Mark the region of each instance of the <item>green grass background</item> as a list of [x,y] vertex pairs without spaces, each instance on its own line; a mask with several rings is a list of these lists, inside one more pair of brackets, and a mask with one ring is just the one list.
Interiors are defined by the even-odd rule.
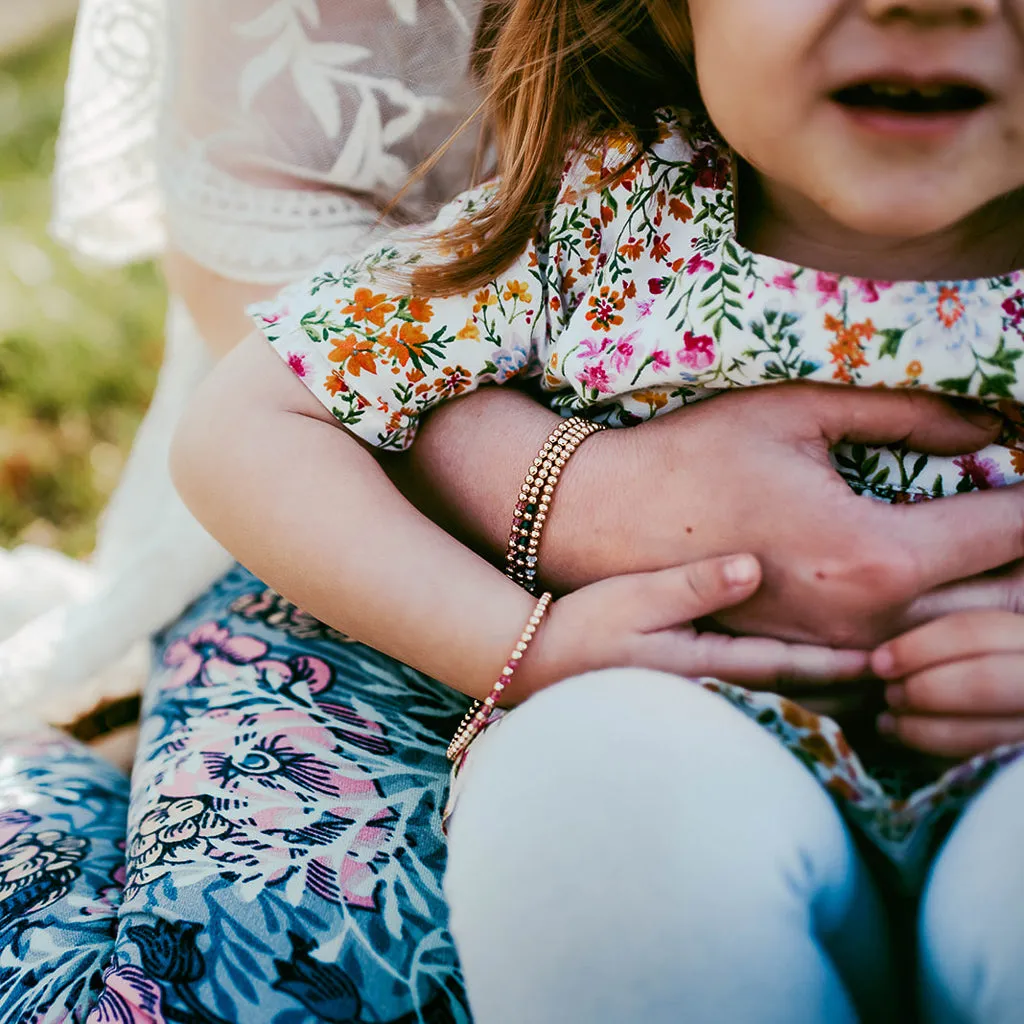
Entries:
[[151,394],[162,353],[163,290],[156,269],[148,264],[115,271],[82,264],[47,237],[46,226],[50,211],[50,180],[70,45],[70,31],[61,30],[30,50],[0,61],[0,545],[26,541],[45,544],[74,555],[84,555],[92,548],[97,517],[116,482],[131,439]]

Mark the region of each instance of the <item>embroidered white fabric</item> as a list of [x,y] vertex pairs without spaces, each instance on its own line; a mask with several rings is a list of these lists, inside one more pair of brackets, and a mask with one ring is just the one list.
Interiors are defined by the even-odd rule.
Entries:
[[[362,246],[386,207],[392,219],[417,221],[471,182],[479,140],[475,132],[464,132],[426,174],[409,181],[413,170],[442,145],[478,101],[468,69],[481,6],[480,0],[81,0],[58,149],[52,229],[56,237],[86,257],[115,264],[159,255],[170,243],[204,267],[226,278],[251,283],[284,283],[311,270],[323,257]],[[200,529],[175,496],[165,466],[172,429],[211,358],[183,304],[171,296],[167,352],[158,391],[101,529],[97,551],[89,568],[28,547],[0,557],[0,704],[30,706],[55,721],[71,719],[101,700],[137,689],[146,669],[140,641],[170,621],[230,563],[228,557]]]

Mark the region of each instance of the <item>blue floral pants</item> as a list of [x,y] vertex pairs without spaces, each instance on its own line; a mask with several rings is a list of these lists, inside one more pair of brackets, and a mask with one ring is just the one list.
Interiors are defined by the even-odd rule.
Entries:
[[72,739],[51,731],[0,740],[0,1024],[221,1024],[386,1023],[461,1024],[470,1020],[441,890],[445,853],[440,821],[448,780],[445,747],[466,708],[464,699],[441,685],[328,629],[271,592],[238,567],[206,593],[157,643],[157,667],[144,703],[140,748],[131,783]]

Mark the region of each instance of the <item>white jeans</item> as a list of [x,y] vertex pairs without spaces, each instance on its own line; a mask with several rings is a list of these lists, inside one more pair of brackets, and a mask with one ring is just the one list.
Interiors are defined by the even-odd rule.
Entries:
[[[476,1024],[655,1024],[682,1021],[704,1024],[791,1024],[906,1021],[896,993],[913,989],[912,979],[896,979],[885,911],[837,808],[808,771],[771,736],[721,699],[674,676],[620,669],[567,681],[532,699],[474,745],[451,829],[446,892]],[[1020,1024],[1024,1019],[1024,761],[998,776],[967,809],[937,860],[924,894],[920,918],[920,999],[927,1024]]]

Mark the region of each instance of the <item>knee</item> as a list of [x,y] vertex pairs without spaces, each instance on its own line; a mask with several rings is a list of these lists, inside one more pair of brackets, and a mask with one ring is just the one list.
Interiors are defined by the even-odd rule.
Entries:
[[921,982],[925,1019],[936,1024],[981,1024],[1010,1024],[1019,1020],[1024,998],[1024,978],[1019,967],[1024,960],[1024,875],[1020,863],[1020,851],[1024,842],[1024,813],[1020,812],[1024,793],[1024,761],[1019,761],[999,774],[967,809],[937,859],[925,889],[920,918]]
[[800,797],[817,804],[829,802],[811,776],[778,741],[733,705],[697,684],[674,675],[638,669],[600,671],[571,679],[541,692],[511,713],[473,746],[467,765],[466,791],[486,790],[490,799],[514,802],[517,793],[528,794],[532,801],[570,788],[577,800],[595,799],[606,803],[612,793],[630,791],[634,801],[644,799],[643,782],[650,782],[652,799],[662,800],[667,793],[696,796],[716,791],[747,804],[774,804],[795,789]]
[[761,727],[717,695],[677,676],[632,669],[594,673],[556,685],[525,703],[476,743],[468,759],[450,834],[449,882],[479,875],[480,864],[509,852],[533,863],[561,861],[568,872],[582,854],[605,861],[608,870],[627,869],[635,851],[625,837],[645,836],[645,860],[689,865],[697,875],[732,876],[730,891],[741,889],[740,879],[754,886],[782,881],[798,889],[811,864],[841,876],[849,857],[848,838],[828,795],[798,760]]

